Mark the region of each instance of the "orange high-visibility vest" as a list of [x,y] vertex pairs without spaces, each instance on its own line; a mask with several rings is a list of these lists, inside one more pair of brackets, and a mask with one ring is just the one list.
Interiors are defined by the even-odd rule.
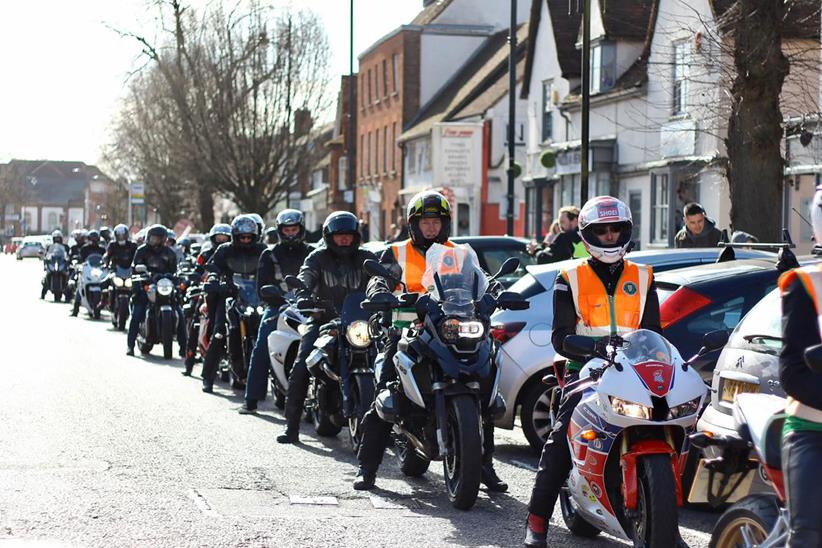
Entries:
[[652,278],[652,267],[635,264],[626,260],[613,297],[608,295],[605,286],[587,261],[572,269],[563,272],[562,276],[568,283],[571,290],[577,316],[576,334],[597,337],[623,334],[639,329],[643,315],[648,292]]
[[[402,280],[406,285],[409,292],[422,293],[428,292],[426,288],[422,285],[422,278],[426,268],[426,256],[413,246],[411,239],[405,240],[407,241],[392,244],[391,247],[395,259],[402,270]],[[446,241],[444,245],[448,247],[454,247],[450,241]]]

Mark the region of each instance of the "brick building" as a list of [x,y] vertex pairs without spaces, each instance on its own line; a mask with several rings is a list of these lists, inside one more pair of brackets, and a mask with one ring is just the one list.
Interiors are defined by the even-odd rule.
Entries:
[[[348,144],[350,121],[353,116],[353,123],[356,124],[357,109],[350,110],[349,105],[349,86],[352,76],[343,74],[337,101],[337,108],[332,139],[325,145],[329,148],[330,158],[329,168],[328,211],[344,210],[353,212],[354,208],[352,186],[348,179],[348,162],[353,161],[356,168],[356,149]],[[356,105],[357,89],[357,75],[353,75],[354,96]]]

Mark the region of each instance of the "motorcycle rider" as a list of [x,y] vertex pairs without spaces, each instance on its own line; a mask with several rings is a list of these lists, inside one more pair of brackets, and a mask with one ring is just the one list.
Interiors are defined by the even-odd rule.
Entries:
[[[145,243],[136,249],[132,265],[133,272],[138,265],[144,265],[149,275],[162,274],[175,274],[177,265],[174,251],[164,245],[168,235],[166,227],[156,223],[147,229],[145,237]],[[127,338],[127,355],[134,356],[134,348],[140,324],[144,320],[148,303],[148,298],[142,284],[133,284],[132,311]],[[178,305],[176,312],[178,318],[177,327],[177,336],[181,356],[186,348],[186,335],[182,312]]]
[[[407,285],[409,292],[426,293],[426,289],[422,284],[422,276],[426,269],[425,253],[435,243],[450,246],[451,219],[451,208],[446,198],[437,191],[425,191],[416,195],[410,200],[407,211],[407,224],[410,228],[410,239],[394,243],[382,253],[380,261],[388,270]],[[390,440],[392,424],[381,420],[373,404],[362,420],[362,443],[358,452],[359,468],[353,487],[358,490],[368,490],[374,486],[377,471]],[[483,463],[481,480],[492,492],[505,492],[509,486],[497,476],[493,466],[494,438],[493,419],[483,420]],[[387,338],[383,352],[384,359],[377,390],[385,389],[388,384],[398,380],[393,360],[400,337],[398,333]],[[379,293],[389,293],[395,290],[392,283],[381,277],[373,277],[369,282],[367,294],[369,298]]]
[[44,269],[46,269],[46,275],[43,280],[43,286],[41,290],[41,299],[44,299],[47,292],[48,292],[50,285],[50,277],[47,269],[46,258],[58,247],[62,247],[67,262],[69,259],[69,248],[63,242],[63,234],[59,229],[52,232],[52,243],[49,247],[44,256]]
[[111,229],[107,226],[102,226],[99,230],[101,240],[101,244],[106,248],[112,239],[112,233]]
[[[351,212],[335,211],[326,218],[322,230],[325,246],[315,250],[309,254],[301,268],[298,276],[304,287],[297,292],[298,307],[302,309],[313,297],[329,301],[337,310],[341,309],[346,296],[353,292],[364,292],[369,278],[363,269],[364,260],[377,258],[373,253],[359,248],[361,240],[358,220]],[[308,328],[301,340],[297,358],[289,376],[289,386],[286,398],[286,430],[276,438],[279,443],[297,443],[299,435],[299,425],[309,384],[309,374],[305,362],[319,335],[320,327],[334,317],[333,311],[313,318],[306,324]]]
[[138,245],[130,240],[130,234],[128,228],[125,224],[119,224],[114,227],[113,234],[114,238],[108,245],[105,253],[103,257],[104,262],[110,269],[112,265],[122,268],[130,268],[137,250]]
[[[257,273],[257,290],[266,285],[278,285],[284,293],[289,292],[284,280],[287,275],[297,275],[306,258],[313,249],[304,242],[306,230],[304,216],[301,211],[293,209],[285,209],[276,216],[275,226],[266,231],[274,230],[278,233],[279,243],[265,250],[260,257]],[[244,404],[238,411],[242,414],[254,413],[258,402],[266,397],[268,374],[270,363],[267,340],[270,333],[276,329],[280,306],[268,306],[261,320],[256,341],[251,355]]]
[[80,251],[85,244],[86,240],[87,231],[83,229],[78,229],[72,233],[75,243],[69,248],[69,252],[70,262],[73,263],[79,260]]
[[172,230],[168,228],[168,236],[166,242],[166,246],[170,248],[174,253],[177,258],[178,263],[183,260],[184,256],[183,252],[177,245],[177,238],[176,233]]
[[[579,221],[580,235],[591,258],[559,274],[554,288],[552,345],[568,359],[565,369],[565,383],[574,381],[588,357],[575,355],[563,350],[565,336],[576,334],[600,338],[597,344],[604,347],[610,339],[641,328],[661,333],[659,303],[651,268],[623,259],[631,243],[632,219],[630,211],[624,203],[610,196],[598,196],[585,203],[580,213]],[[551,515],[560,491],[572,467],[567,438],[568,425],[574,409],[581,399],[581,393],[562,399],[554,424],[543,449],[528,509],[525,546],[546,547],[548,519]]]
[[[783,430],[782,449],[782,468],[784,474],[789,526],[789,532],[786,546],[790,548],[816,546],[822,546],[822,498],[816,482],[819,464],[822,460],[822,374],[811,371],[804,359],[805,350],[822,342],[820,335],[822,303],[819,292],[822,287],[822,268],[818,263],[786,272],[780,277],[779,284],[782,296],[782,309],[783,347],[779,359],[780,382],[787,395],[786,417]],[[811,210],[811,216],[815,242],[822,242],[822,185],[817,187]]]
[[[212,226],[208,235],[209,245],[205,246],[199,254],[195,262],[195,271],[202,277],[206,274],[205,266],[216,251],[219,246],[231,240],[231,225],[224,223],[219,223]],[[194,365],[197,346],[198,331],[195,328],[193,321],[187,339],[187,346],[185,362],[185,370],[182,375],[190,376]],[[214,293],[206,293],[205,296],[206,307],[208,315],[209,327],[212,328],[217,306],[217,295]],[[209,328],[208,337],[211,334]]]
[[[96,254],[102,256],[105,254],[106,250],[100,243],[100,233],[96,230],[92,230],[87,233],[87,242],[79,250],[78,257],[75,259],[81,264],[87,260],[89,256]],[[70,315],[75,318],[78,314],[81,301],[81,296],[79,291],[75,291],[73,307]]]
[[[260,237],[259,227],[254,219],[249,215],[239,215],[231,222],[231,242],[222,244],[214,253],[206,265],[209,275],[209,282],[206,286],[207,290],[212,293],[223,290],[223,285],[215,283],[224,280],[229,282],[229,290],[234,287],[230,283],[238,264],[246,265],[251,261],[255,266],[266,246],[259,241]],[[214,327],[208,349],[203,361],[203,392],[209,393],[213,392],[213,385],[217,372],[218,363],[224,347],[226,334],[226,294],[218,294],[215,308]],[[232,338],[232,344],[229,344],[229,351],[233,353],[230,357],[233,371],[242,371],[239,362],[243,357],[235,355],[241,344],[239,329],[230,329],[228,336]],[[233,387],[239,388],[238,380]],[[239,322],[232,322],[235,326]],[[212,291],[207,289],[213,286]]]
[[275,245],[279,242],[278,231],[278,227],[275,221],[275,226],[269,228],[265,230],[265,240],[268,245]]

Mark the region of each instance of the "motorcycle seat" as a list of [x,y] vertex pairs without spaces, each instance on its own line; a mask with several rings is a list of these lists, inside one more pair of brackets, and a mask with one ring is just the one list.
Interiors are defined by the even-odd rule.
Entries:
[[784,417],[785,399],[777,396],[762,394],[737,394],[734,405],[733,414],[737,430],[743,438],[751,442],[763,457],[765,466],[777,469],[781,468],[781,452],[782,430],[784,423]]

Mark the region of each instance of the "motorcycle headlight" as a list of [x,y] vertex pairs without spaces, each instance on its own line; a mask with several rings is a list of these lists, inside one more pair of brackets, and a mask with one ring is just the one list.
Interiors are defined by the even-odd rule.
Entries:
[[304,336],[309,330],[309,328],[307,324],[303,323],[304,324],[300,324],[297,328],[298,333],[302,336]]
[[255,310],[254,307],[250,306],[247,306],[244,313],[246,316],[250,316],[254,314]]
[[612,409],[615,413],[622,415],[646,420],[650,420],[651,416],[651,408],[612,396],[610,398]]
[[102,270],[98,268],[95,268],[91,269],[91,276],[94,278],[98,278],[102,276]]
[[440,331],[443,339],[449,342],[454,342],[461,338],[476,339],[483,337],[484,333],[484,327],[482,323],[477,321],[462,321],[455,318],[451,318],[443,322]]
[[167,296],[171,295],[174,289],[174,285],[171,280],[166,278],[162,278],[156,284],[158,293],[163,296]]
[[701,397],[698,397],[690,401],[671,408],[668,415],[668,420],[676,419],[692,415],[698,412],[700,407]]
[[130,277],[125,279],[123,284],[125,288],[129,288],[129,290],[132,286],[132,280]]
[[370,344],[371,340],[367,322],[362,320],[358,320],[349,325],[346,332],[346,337],[350,344],[355,347],[360,348],[366,347]]
[[123,279],[115,275],[112,279],[113,285],[118,288],[123,287],[124,283]]

